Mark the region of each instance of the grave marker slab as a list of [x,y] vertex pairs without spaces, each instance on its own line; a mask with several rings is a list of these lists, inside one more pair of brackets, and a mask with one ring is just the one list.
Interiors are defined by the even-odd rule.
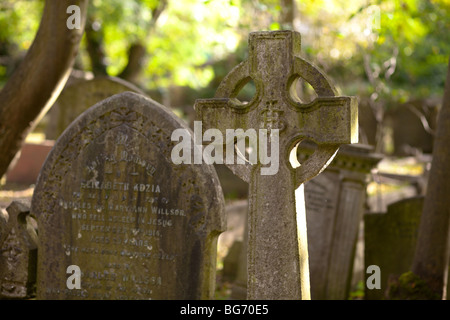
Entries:
[[[388,285],[389,276],[394,275],[399,276],[403,273],[411,270],[411,266],[417,241],[418,230],[423,207],[423,196],[419,196],[402,200],[389,205],[387,213],[382,213],[378,214],[374,213],[364,215],[365,261],[365,268],[371,265],[376,265],[380,267],[381,275],[381,289],[365,289],[365,300],[376,300],[383,299]],[[366,278],[371,274],[366,274]]]
[[[336,91],[321,72],[312,65],[299,57],[300,49],[300,34],[292,31],[252,32],[249,37],[249,59],[236,66],[224,79],[216,92],[215,99],[196,100],[197,119],[203,122],[203,132],[211,128],[218,129],[225,137],[227,129],[259,130],[263,129],[267,137],[274,140],[279,133],[279,150],[271,150],[272,154],[279,152],[279,169],[274,175],[264,175],[261,171],[266,171],[267,167],[260,157],[255,163],[239,164],[226,164],[234,173],[249,184],[248,299],[310,299],[306,226],[304,209],[302,184],[321,172],[333,157],[341,144],[353,143],[357,141],[357,106],[356,99],[349,97],[336,97]],[[289,160],[292,151],[303,139],[310,139],[318,144],[318,149],[307,161],[298,166]],[[300,77],[311,84],[319,97],[310,103],[303,103],[290,91],[291,85]],[[257,95],[247,104],[241,103],[235,98],[249,80],[254,80]]]
[[49,122],[46,129],[46,138],[56,140],[69,125],[81,114],[90,107],[99,102],[113,95],[128,91],[143,94],[141,90],[134,85],[122,79],[114,77],[98,77],[88,80],[81,80],[65,87],[55,103],[50,110],[48,114]]
[[0,229],[0,299],[22,299],[31,297],[35,294],[36,274],[37,245],[36,222],[29,216],[30,206],[28,202],[24,201],[14,201],[7,207],[8,219],[7,223],[4,221]]
[[[41,171],[33,196],[31,212],[37,217],[39,234],[37,299],[209,299],[214,293],[217,236],[225,229],[223,196],[214,168],[207,165],[174,165],[170,154],[175,143],[170,140],[173,130],[186,127],[170,110],[148,98],[131,92],[126,92],[104,100],[86,111],[70,125],[57,141]],[[66,271],[73,264],[81,269],[81,289],[68,289],[65,284],[69,276]]]

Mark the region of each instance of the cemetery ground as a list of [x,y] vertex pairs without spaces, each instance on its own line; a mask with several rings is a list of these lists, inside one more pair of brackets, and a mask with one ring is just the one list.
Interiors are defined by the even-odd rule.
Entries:
[[[224,192],[226,207],[225,211],[227,218],[227,230],[219,236],[217,252],[217,266],[215,299],[222,300],[233,299],[233,286],[236,280],[238,267],[239,254],[242,244],[244,233],[244,224],[246,220],[247,200],[246,191],[241,189],[236,191],[227,185],[229,181],[220,181],[228,192]],[[391,179],[384,179],[377,175],[377,171],[389,174],[404,176],[417,179],[423,176],[426,165],[413,157],[385,157],[373,171],[366,189],[367,197],[365,213],[374,212],[386,212],[388,205],[397,201],[414,196],[418,194],[417,186],[407,181]],[[353,300],[364,300],[365,283],[364,272],[364,230],[361,222],[356,251],[351,289],[348,299]],[[0,187],[0,213],[5,215],[7,206],[14,200],[31,201],[35,185],[28,183],[7,181],[5,176]],[[27,138],[28,143],[43,143],[44,134],[34,133]]]

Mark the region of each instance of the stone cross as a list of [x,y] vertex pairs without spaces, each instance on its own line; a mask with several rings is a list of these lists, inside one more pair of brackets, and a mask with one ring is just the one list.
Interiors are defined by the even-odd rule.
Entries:
[[[249,37],[249,58],[237,66],[224,78],[217,91],[214,99],[205,99],[197,100],[195,106],[198,120],[202,120],[202,131],[212,128],[219,129],[224,135],[227,129],[267,129],[269,139],[273,138],[273,130],[278,128],[279,138],[279,150],[271,150],[272,153],[279,151],[279,169],[274,175],[261,175],[261,170],[266,166],[258,159],[257,163],[235,164],[226,164],[234,173],[249,184],[249,210],[248,289],[248,299],[310,299],[306,223],[304,212],[304,203],[295,199],[303,196],[301,185],[321,172],[333,158],[340,145],[357,142],[357,106],[356,99],[352,97],[338,97],[336,91],[322,73],[310,63],[299,57],[300,47],[300,34],[292,31],[252,32]],[[315,100],[309,103],[304,103],[292,92],[291,87],[301,77],[313,87],[318,96]],[[305,139],[313,140],[318,146],[314,154],[300,165],[297,160],[290,161],[299,143]],[[239,92],[251,79],[255,82],[256,94],[248,104],[241,103],[236,98]]]

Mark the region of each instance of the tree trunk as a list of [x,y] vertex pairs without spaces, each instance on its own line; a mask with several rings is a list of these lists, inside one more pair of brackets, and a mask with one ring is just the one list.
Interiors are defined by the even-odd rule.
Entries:
[[[58,96],[68,78],[77,53],[80,41],[83,33],[88,0],[47,0],[40,26],[33,43],[23,61],[8,81],[0,94],[0,177],[4,174],[15,155],[20,149],[22,143],[33,123],[46,113]],[[81,29],[68,29],[66,23],[71,14],[66,12],[69,5],[78,5],[81,10]]]
[[144,45],[138,42],[134,42],[131,46],[128,53],[128,62],[126,66],[122,72],[118,76],[118,77],[133,83],[136,83],[142,69],[143,61],[146,55],[146,49]]
[[91,63],[92,72],[93,72],[95,76],[106,76],[109,74],[107,73],[106,56],[104,46],[104,33],[102,27],[94,28],[94,24],[96,21],[95,17],[91,14],[87,14],[87,20],[85,30],[86,41],[87,45],[87,50]]
[[281,0],[281,9],[279,21],[281,29],[290,30],[294,29],[293,28],[295,5],[294,0]]
[[168,0],[160,0],[158,4],[152,11],[152,17],[149,23],[147,31],[147,35],[145,39],[132,43],[128,51],[128,62],[126,66],[122,71],[117,77],[118,77],[133,83],[137,83],[140,74],[143,68],[145,58],[147,54],[145,45],[153,33],[156,26],[156,23],[163,11],[167,8]]
[[412,272],[426,282],[431,291],[440,298],[445,298],[444,291],[444,286],[446,285],[449,253],[450,202],[450,147],[449,143],[450,139],[450,60],[448,70],[442,106],[439,115],[433,150],[433,158],[419,231],[417,245],[413,262]]

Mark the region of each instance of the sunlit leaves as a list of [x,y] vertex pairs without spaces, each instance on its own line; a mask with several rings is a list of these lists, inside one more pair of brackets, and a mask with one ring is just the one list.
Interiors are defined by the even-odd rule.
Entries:
[[[403,99],[406,93],[417,94],[438,92],[442,89],[450,48],[450,0],[294,0],[294,11],[293,28],[302,34],[302,55],[322,68],[339,83],[355,90],[366,90],[369,95],[373,87],[369,86],[364,61],[368,59],[371,70],[383,83],[379,94],[386,93],[387,99],[397,95]],[[233,54],[242,59],[247,51],[246,43],[249,32],[260,30],[277,30],[287,27],[281,19],[285,4],[289,0],[170,0],[157,21],[156,25],[152,25],[154,11],[165,0],[91,0],[89,7],[90,22],[103,33],[103,43],[107,59],[107,70],[110,75],[118,75],[128,63],[128,49],[133,42],[143,43],[147,50],[147,58],[143,63],[143,71],[140,84],[146,89],[162,88],[174,85],[186,85],[197,88],[204,87],[214,76],[212,64]],[[6,46],[16,47],[16,51],[26,51],[31,44],[40,20],[44,1],[38,0],[0,0],[0,51]],[[86,69],[90,66],[84,42],[79,57],[80,65]],[[4,67],[0,72],[0,77],[6,73]]]
[[209,61],[222,58],[235,50],[240,38],[234,30],[239,22],[240,14],[239,8],[231,5],[228,1],[217,0],[207,2],[195,0],[188,0],[181,2],[170,1],[168,7],[159,20],[154,34],[149,39],[147,46],[150,56],[146,75],[150,86],[167,86],[168,84],[187,85],[194,87],[201,87],[206,86],[213,76],[212,69],[206,65]]
[[17,45],[19,50],[27,50],[31,44],[37,31],[42,14],[43,8],[43,1],[2,0],[0,3],[0,46],[8,43]]
[[[411,97],[425,93],[438,93],[442,90],[450,47],[450,7],[447,0],[408,0],[372,1],[358,0],[354,1],[326,0],[317,1],[309,0],[296,1],[299,9],[297,29],[301,29],[304,52],[310,54],[311,59],[317,59],[327,72],[338,78],[340,83],[351,85],[351,74],[357,82],[362,77],[368,84],[367,73],[368,69],[364,67],[363,59],[370,60],[369,66],[374,76],[379,77],[379,94],[386,93],[386,99],[395,99],[396,94],[403,101],[407,91]],[[368,85],[366,89],[368,94],[375,89]],[[389,64],[395,59],[395,69]]]

